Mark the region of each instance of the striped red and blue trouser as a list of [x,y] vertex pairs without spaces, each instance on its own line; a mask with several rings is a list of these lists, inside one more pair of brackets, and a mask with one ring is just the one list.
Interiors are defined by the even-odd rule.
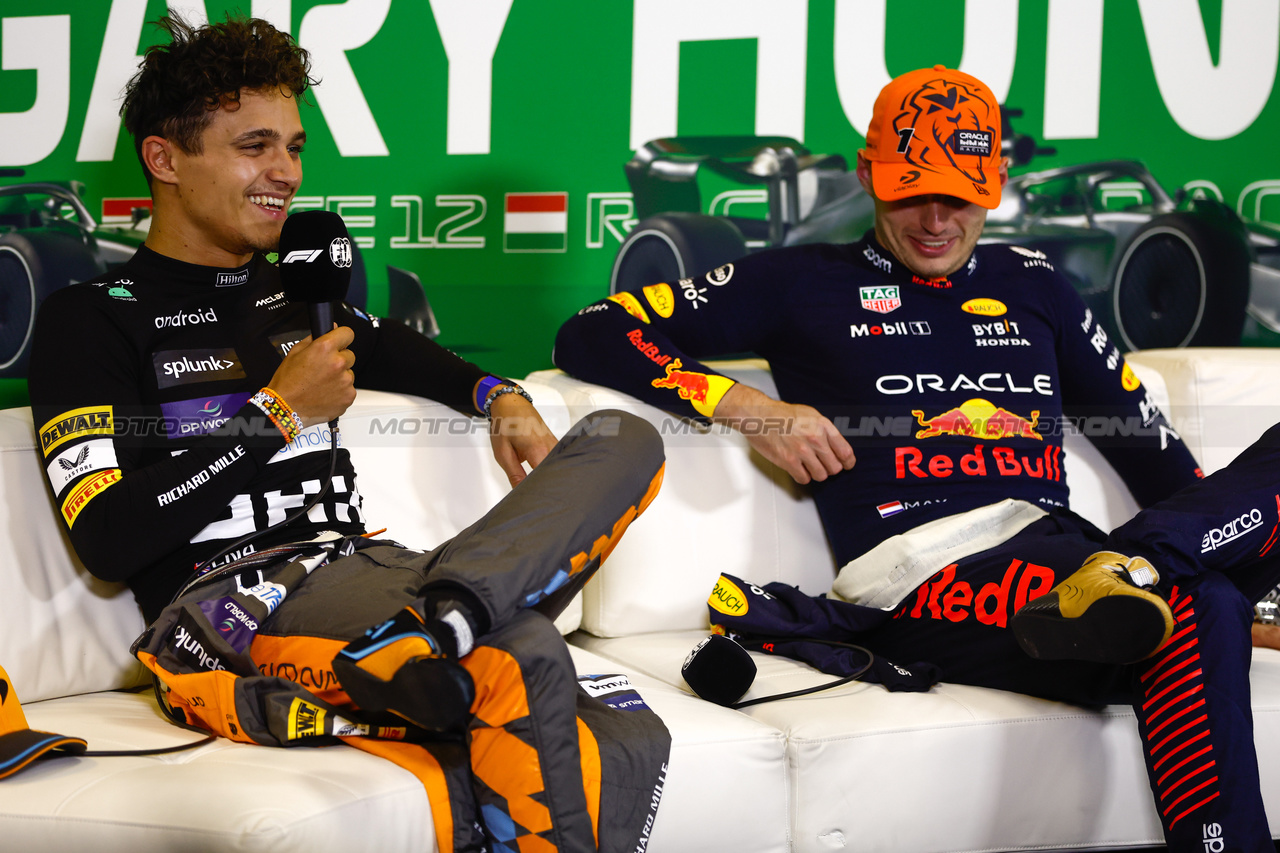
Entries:
[[[1205,851],[1208,838],[1216,851],[1274,851],[1261,797],[1250,700],[1251,606],[1280,581],[1280,430],[1277,425],[1226,468],[1142,512],[1108,536],[1068,513],[1056,513],[1032,524],[1008,542],[940,569],[897,607],[893,619],[864,638],[867,646],[894,660],[927,661],[941,666],[944,681],[986,686],[1087,705],[1131,702],[1137,715],[1151,787],[1170,851]],[[1037,661],[1022,653],[1008,627],[1009,615],[1077,570],[1089,555],[1101,549],[1148,557],[1161,574],[1160,590],[1167,596],[1176,622],[1173,635],[1157,654],[1138,665],[1120,667],[1073,661]]]

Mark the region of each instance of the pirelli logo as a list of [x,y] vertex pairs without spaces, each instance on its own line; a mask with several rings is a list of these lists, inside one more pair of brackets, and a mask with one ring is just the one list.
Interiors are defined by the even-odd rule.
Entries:
[[102,434],[110,435],[113,431],[113,409],[110,405],[79,408],[60,414],[43,425],[39,431],[40,441],[43,454],[47,458],[52,450],[71,439],[89,435]]
[[112,468],[86,478],[79,483],[68,495],[61,505],[62,514],[69,527],[73,526],[75,520],[86,505],[101,492],[120,481],[122,476],[120,468]]

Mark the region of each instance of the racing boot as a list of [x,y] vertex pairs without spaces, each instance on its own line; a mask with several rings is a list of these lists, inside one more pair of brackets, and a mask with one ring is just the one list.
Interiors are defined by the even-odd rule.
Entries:
[[1105,551],[1091,555],[1082,567],[1044,595],[1026,604],[1014,614],[1010,623],[1019,644],[1030,657],[1047,660],[1070,659],[1113,664],[1135,663],[1153,655],[1173,633],[1174,621],[1169,606],[1153,588],[1160,576],[1146,559]]
[[471,675],[458,661],[461,640],[470,651],[470,632],[461,637],[455,626],[458,621],[450,612],[428,620],[423,615],[424,602],[420,599],[401,610],[390,619],[369,629],[363,636],[349,643],[333,660],[333,670],[347,694],[359,708],[371,712],[388,711],[422,729],[438,732],[463,733],[470,722],[475,689]]

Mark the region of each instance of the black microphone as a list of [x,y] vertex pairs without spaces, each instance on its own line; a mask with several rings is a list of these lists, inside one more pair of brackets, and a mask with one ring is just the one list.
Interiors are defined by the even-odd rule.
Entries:
[[712,634],[695,646],[686,659],[681,669],[684,679],[697,695],[706,700],[725,707],[733,706],[750,687],[756,675],[756,666],[746,649],[728,637],[716,634]]
[[279,270],[288,301],[308,303],[313,340],[333,329],[333,303],[344,300],[352,277],[353,247],[343,219],[338,214],[325,210],[308,210],[290,215],[283,225],[279,247]]

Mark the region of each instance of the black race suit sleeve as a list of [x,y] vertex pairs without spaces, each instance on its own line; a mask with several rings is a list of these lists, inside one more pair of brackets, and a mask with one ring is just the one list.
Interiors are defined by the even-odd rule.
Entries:
[[[125,581],[187,544],[213,520],[226,514],[228,503],[251,492],[273,456],[285,446],[283,436],[255,405],[246,403],[220,427],[182,442],[180,448],[170,449],[163,416],[149,394],[149,366],[139,348],[139,333],[101,293],[71,287],[51,294],[40,311],[34,335],[29,386],[34,419],[57,505],[78,556],[90,572],[104,580]],[[335,315],[339,323],[354,328],[357,386],[433,398],[469,415],[476,415],[472,389],[485,372],[400,323],[378,320],[344,306]],[[246,376],[235,385],[248,394],[267,384],[282,355],[264,346],[267,357],[245,362]],[[306,334],[304,312],[292,337],[293,342]]]
[[1122,478],[1140,506],[1150,506],[1203,476],[1198,464],[1149,391],[1125,361],[1116,342],[1111,340],[1100,321],[1066,282],[1059,279],[1057,307],[1059,314],[1057,346],[1065,418],[1062,427],[1084,433]]
[[[91,573],[105,580],[121,581],[184,544],[239,493],[284,444],[283,436],[255,406],[246,403],[220,428],[191,441],[179,456],[155,452],[166,443],[161,415],[145,401],[138,354],[127,332],[102,300],[80,298],[84,291],[69,287],[51,294],[41,306],[33,336],[29,389],[36,432],[55,491],[55,500],[78,556]],[[74,464],[73,477],[62,478],[62,463]]]
[[[557,334],[553,356],[556,366],[582,379],[621,390],[659,408],[706,422],[714,412],[715,405],[734,382],[706,366],[701,359],[745,352],[758,352],[782,329],[780,312],[761,311],[759,306],[778,304],[809,261],[808,254],[782,249],[748,256],[704,274],[677,282],[655,284],[633,293],[618,294],[583,308],[565,322]],[[704,380],[698,377],[715,377],[706,381],[706,400],[700,400],[698,391]]]

